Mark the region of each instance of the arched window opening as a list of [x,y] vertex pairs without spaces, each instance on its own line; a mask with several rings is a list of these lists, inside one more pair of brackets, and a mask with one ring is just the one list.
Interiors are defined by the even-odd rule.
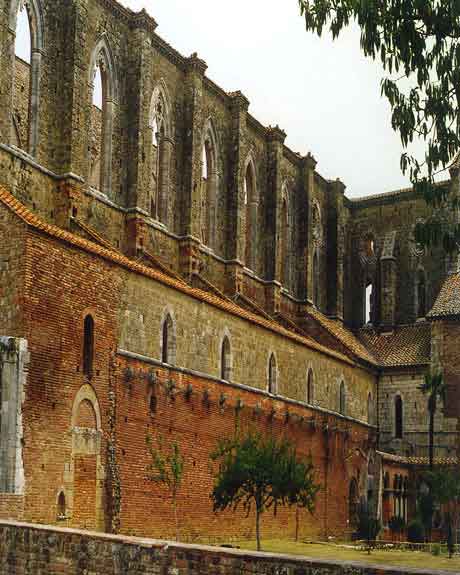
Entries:
[[395,439],[403,439],[403,402],[401,396],[397,395],[394,401],[394,410],[395,432]]
[[256,186],[255,173],[253,164],[249,161],[246,171],[244,183],[245,217],[245,257],[246,267],[255,270],[257,265],[257,233],[258,203]]
[[88,143],[89,169],[88,182],[91,187],[108,195],[111,193],[112,173],[112,140],[116,83],[114,65],[108,45],[104,36],[97,45],[92,55],[90,67],[90,109]]
[[272,394],[277,394],[277,368],[276,359],[274,355],[275,354],[271,354],[269,361],[268,385],[268,392]]
[[368,394],[367,409],[367,419],[369,424],[372,425],[375,423],[374,404],[373,400],[372,395],[371,393]]
[[174,325],[170,314],[168,314],[165,319],[163,323],[162,332],[162,362],[169,365],[174,365],[175,361],[176,342],[175,341]]
[[373,320],[374,296],[374,284],[369,282],[365,289],[365,309],[364,318],[365,324],[372,324]]
[[216,249],[216,227],[218,196],[217,148],[215,135],[211,123],[207,127],[202,149],[202,180],[201,203],[201,239],[203,243],[209,247]]
[[342,381],[340,385],[339,396],[339,413],[345,416],[346,412],[346,392],[345,383]]
[[313,258],[312,281],[313,279],[313,302],[316,307],[320,310],[320,283],[319,264],[319,260],[318,253],[315,251]]
[[57,520],[61,520],[61,521],[66,519],[66,501],[64,492],[61,491],[59,494],[57,504]]
[[169,131],[168,127],[169,119],[169,112],[166,97],[161,88],[157,87],[153,93],[150,116],[150,125],[152,141],[151,176],[151,199],[150,203],[151,209],[151,216],[168,226],[169,215],[170,191],[170,176],[172,152],[172,142],[169,137]]
[[15,35],[12,95],[13,101],[12,124],[12,131],[11,140],[13,144],[32,155],[35,155],[38,141],[38,123],[40,96],[40,74],[42,46],[41,13],[39,9],[39,3],[35,0],[26,3],[20,2],[11,4],[19,7],[14,19]]
[[94,321],[91,315],[86,315],[84,322],[83,354],[83,373],[89,378],[91,378],[93,374],[94,348]]
[[281,259],[281,268],[282,272],[281,277],[284,287],[289,291],[293,291],[293,272],[294,246],[293,235],[294,231],[293,226],[293,213],[292,198],[289,190],[286,185],[283,190],[283,197],[281,213],[281,251],[280,255]]
[[353,478],[350,483],[349,490],[349,524],[351,528],[355,530],[358,526],[359,520],[359,512],[358,514],[359,506],[359,493],[358,484],[355,478]]
[[221,352],[221,379],[225,381],[231,381],[231,351],[230,342],[227,336],[225,336],[222,343]]
[[373,258],[374,255],[375,257],[375,242],[374,238],[372,234],[368,234],[364,239],[364,250],[365,256],[369,259]]
[[307,402],[308,404],[312,404],[314,400],[314,386],[313,373],[312,369],[309,369],[307,379]]
[[419,270],[417,276],[417,318],[424,318],[426,315],[426,281],[425,274],[423,270]]

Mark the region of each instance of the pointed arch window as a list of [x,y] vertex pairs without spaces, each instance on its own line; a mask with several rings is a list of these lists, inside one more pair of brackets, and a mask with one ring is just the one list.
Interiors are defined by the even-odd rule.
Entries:
[[312,275],[313,283],[313,302],[316,307],[320,310],[320,278],[319,259],[318,252],[315,250],[313,257]]
[[369,425],[373,425],[375,421],[374,408],[374,404],[373,400],[372,395],[371,393],[368,394],[367,407],[367,418]]
[[171,316],[168,312],[163,322],[162,331],[162,343],[161,347],[162,353],[162,362],[169,365],[175,365],[176,347],[176,342],[174,324]]
[[364,321],[365,324],[369,324],[373,323],[373,319],[374,303],[375,294],[374,285],[372,281],[367,281],[365,289],[365,298]]
[[268,392],[271,394],[277,394],[277,365],[275,356],[272,352],[269,359],[268,374]]
[[222,342],[221,351],[221,379],[225,381],[231,381],[232,372],[231,359],[231,349],[229,337],[225,336]]
[[283,194],[281,214],[281,253],[282,281],[286,290],[293,291],[293,270],[294,248],[294,241],[293,210],[291,193],[286,183],[283,188]]
[[34,157],[37,152],[39,133],[40,85],[42,55],[43,51],[43,26],[42,9],[40,0],[31,0],[24,2],[17,0],[11,0],[10,28],[15,31],[15,37],[12,88],[13,107],[12,116],[12,130],[11,141],[15,145]]
[[396,395],[394,401],[394,419],[395,439],[403,439],[403,403],[402,399],[400,395]]
[[417,274],[417,318],[425,318],[427,310],[426,309],[426,278],[424,270],[419,270]]
[[83,373],[89,378],[91,378],[93,373],[94,351],[94,321],[92,315],[87,315],[84,320],[83,352]]
[[65,495],[63,491],[62,490],[59,494],[57,504],[57,520],[61,521],[66,519],[66,500]]
[[113,126],[117,84],[113,59],[105,36],[103,36],[96,46],[91,58],[90,71],[90,106],[88,151],[89,155],[89,174],[88,179],[90,187],[99,190],[107,195],[111,195],[112,181],[112,172]]
[[205,135],[202,148],[202,179],[201,202],[201,239],[204,244],[213,249],[217,249],[217,228],[218,184],[219,183],[217,161],[218,156],[217,149],[217,141],[213,127],[210,121],[205,130]]
[[314,398],[314,381],[313,370],[309,368],[307,378],[307,395],[306,399],[308,404],[313,404]]
[[344,381],[343,380],[340,384],[339,395],[339,413],[343,415],[346,415],[346,389]]
[[255,170],[252,160],[250,160],[247,165],[244,182],[245,225],[245,261],[246,265],[249,269],[256,270],[257,264],[257,236],[258,214],[258,199]]
[[169,224],[170,200],[171,163],[173,152],[173,145],[170,134],[170,129],[169,125],[170,119],[169,106],[165,91],[160,85],[154,91],[152,98],[149,124],[151,132],[152,143],[150,189],[150,206],[151,216],[156,219],[167,225]]

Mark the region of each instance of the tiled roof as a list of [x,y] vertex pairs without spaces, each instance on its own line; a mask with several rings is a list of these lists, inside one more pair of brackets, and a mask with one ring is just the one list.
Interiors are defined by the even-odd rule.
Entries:
[[[405,456],[392,454],[384,452],[377,451],[377,454],[381,456],[385,461],[402,464],[409,465],[429,466],[429,457]],[[433,462],[435,466],[453,466],[458,464],[458,457],[454,456],[449,457],[435,457]]]
[[47,223],[33,213],[4,188],[0,186],[0,202],[31,228],[90,253],[94,254],[102,258],[132,271],[150,278],[221,310],[246,320],[254,324],[295,341],[323,354],[349,364],[355,364],[348,357],[318,343],[309,337],[298,334],[281,326],[276,322],[246,310],[229,300],[219,297],[214,294],[192,287],[180,280],[174,278],[157,269],[151,268],[130,259],[113,249],[105,247],[55,226]]
[[353,355],[362,360],[373,365],[379,364],[377,360],[373,355],[359,339],[356,335],[345,327],[342,322],[329,318],[313,307],[308,310],[308,315],[312,318],[324,329],[341,343],[346,348],[351,351]]
[[369,349],[376,358],[380,365],[386,367],[400,367],[426,365],[430,362],[431,348],[431,325],[427,322],[423,322],[412,325],[396,327],[389,333],[379,332],[372,328],[368,327],[362,329],[357,333],[360,339],[367,349]]
[[460,316],[460,273],[456,273],[447,278],[444,283],[433,307],[428,316],[430,318],[451,317]]

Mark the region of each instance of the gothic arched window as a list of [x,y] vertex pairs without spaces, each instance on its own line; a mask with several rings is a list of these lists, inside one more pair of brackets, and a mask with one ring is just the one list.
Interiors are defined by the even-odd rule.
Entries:
[[403,403],[402,399],[400,395],[396,395],[394,401],[394,419],[395,439],[402,439],[403,435]]
[[168,226],[170,195],[170,176],[172,152],[173,145],[170,137],[169,114],[169,107],[165,92],[162,86],[157,86],[153,93],[150,112],[149,126],[151,131],[152,145],[150,189],[150,212],[152,217]]
[[275,355],[272,353],[269,358],[268,375],[268,392],[272,394],[277,394],[277,367]]
[[114,111],[117,85],[113,58],[105,34],[97,44],[92,55],[90,69],[90,93],[91,97],[88,150],[89,154],[89,186],[110,196],[112,185],[112,159]]
[[83,372],[89,379],[93,373],[94,349],[94,321],[91,315],[87,315],[84,320],[83,348]]
[[248,163],[246,170],[244,184],[245,216],[245,263],[248,268],[255,270],[257,266],[257,236],[258,214],[258,200],[256,184],[256,179],[254,165],[251,159]]
[[339,394],[339,413],[343,415],[347,414],[346,413],[346,392],[345,383],[342,381],[340,385]]
[[231,348],[229,339],[226,335],[222,341],[221,352],[221,379],[225,381],[231,381],[232,370],[231,363]]
[[368,394],[367,407],[367,419],[369,424],[373,425],[375,421],[374,406],[373,398],[371,393]]
[[283,186],[282,198],[281,219],[281,248],[280,253],[282,274],[281,279],[284,286],[288,291],[293,291],[293,264],[295,255],[294,252],[294,227],[293,223],[294,217],[294,210],[292,194],[287,184]]
[[15,31],[15,37],[12,88],[13,107],[12,118],[12,143],[34,157],[37,151],[39,131],[40,86],[41,66],[42,55],[44,50],[43,41],[42,9],[40,0],[30,0],[26,3],[19,0],[11,0],[10,9],[10,28]]
[[218,163],[217,140],[214,128],[210,120],[205,129],[205,135],[202,148],[202,179],[201,202],[201,239],[204,244],[211,248],[216,249],[218,193],[219,178],[218,177]]
[[175,361],[176,348],[176,344],[174,328],[174,324],[170,314],[168,313],[165,318],[163,322],[162,331],[162,362],[170,365],[174,365]]

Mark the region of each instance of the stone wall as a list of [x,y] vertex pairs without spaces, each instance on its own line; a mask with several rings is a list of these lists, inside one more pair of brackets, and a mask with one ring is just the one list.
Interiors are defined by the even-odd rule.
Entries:
[[[346,564],[336,561],[324,561],[308,558],[197,546],[133,538],[109,536],[66,529],[55,529],[24,524],[2,523],[0,527],[0,569],[2,573],[13,573],[17,575],[30,575],[39,572],[45,575],[57,575],[63,573],[74,575],[89,572],[95,575],[121,575],[127,573],[134,575],[185,575],[198,572],[205,575],[218,572],[227,575],[235,573],[250,574],[275,573],[309,575],[372,575],[381,574],[396,575],[427,574],[426,570],[353,564]],[[430,575],[448,575],[448,571],[430,571]]]

